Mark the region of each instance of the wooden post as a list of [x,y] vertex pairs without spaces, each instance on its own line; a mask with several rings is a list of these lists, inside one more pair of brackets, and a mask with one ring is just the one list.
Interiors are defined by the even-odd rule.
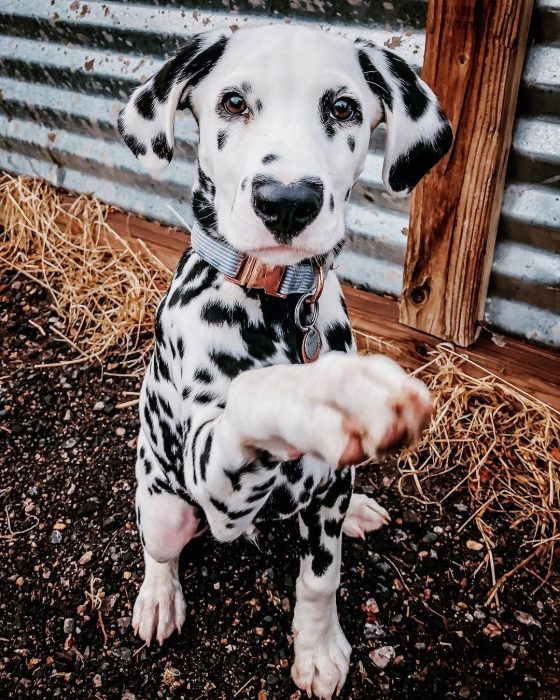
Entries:
[[466,347],[477,338],[483,315],[501,205],[519,86],[525,53],[533,0],[429,0],[423,79],[434,89],[454,127],[455,141],[450,154],[427,175],[413,193],[400,310],[400,322]]

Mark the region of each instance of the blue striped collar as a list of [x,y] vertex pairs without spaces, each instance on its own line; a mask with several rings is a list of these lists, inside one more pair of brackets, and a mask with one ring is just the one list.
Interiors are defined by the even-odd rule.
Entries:
[[[251,288],[263,289],[267,293],[273,296],[284,297],[290,294],[311,294],[316,288],[318,284],[318,273],[317,266],[308,261],[286,266],[277,266],[267,265],[257,259],[237,250],[226,242],[220,241],[205,233],[196,223],[191,231],[191,244],[194,251],[204,260],[226,276],[231,281],[237,284]],[[323,269],[325,277],[330,266],[326,263]]]

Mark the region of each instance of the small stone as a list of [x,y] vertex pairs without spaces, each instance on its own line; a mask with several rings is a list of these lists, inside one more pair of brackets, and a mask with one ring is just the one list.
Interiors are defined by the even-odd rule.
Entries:
[[97,412],[98,412],[103,410],[105,406],[103,401],[99,401],[94,405],[93,410]]
[[69,634],[73,631],[74,627],[74,619],[72,618],[65,618],[64,621],[63,626],[63,630],[65,634]]
[[125,428],[121,427],[117,427],[115,432],[118,437],[123,437],[126,433],[126,432]]
[[124,616],[117,619],[117,625],[121,634],[126,632],[129,627],[130,627],[132,618],[129,616]]
[[64,415],[62,419],[66,422],[70,422],[72,417],[70,410],[67,410]]
[[132,658],[132,652],[130,648],[122,647],[118,649],[113,649],[113,654],[119,658],[125,663],[129,663]]
[[468,540],[466,544],[466,545],[469,550],[478,551],[482,550],[484,545],[481,543],[477,541],[472,540]]
[[517,645],[505,642],[502,645],[502,647],[508,654],[513,655],[516,651],[517,649]]
[[25,579],[21,576],[17,578],[15,582],[18,587],[20,587],[24,585]]
[[420,518],[416,512],[408,508],[403,508],[403,521],[406,523],[411,523],[418,524],[421,522]]
[[123,573],[123,579],[128,580],[132,577],[132,573],[130,571],[126,571],[124,572]]
[[279,679],[274,675],[272,674],[268,674],[266,680],[267,684],[272,686],[276,684],[277,684]]
[[493,638],[501,634],[501,626],[495,621],[490,622],[484,627],[483,632],[487,637]]
[[129,691],[125,691],[121,697],[121,700],[136,700],[136,695],[133,693]]
[[53,527],[54,530],[58,530],[62,531],[62,530],[66,529],[66,524],[62,522],[57,522]]
[[395,651],[394,647],[390,646],[384,646],[376,649],[370,652],[369,656],[372,661],[378,668],[383,669],[387,667],[395,658]]
[[364,632],[366,639],[380,639],[386,636],[386,633],[381,626],[377,623],[373,623],[367,622],[364,627]]
[[370,615],[374,615],[378,613],[379,613],[379,607],[375,599],[374,598],[370,598],[365,602],[364,606],[366,613],[367,611],[368,616]]
[[281,606],[284,613],[289,613],[291,609],[291,606],[289,598],[285,597],[281,599]]
[[74,438],[70,438],[63,443],[62,447],[65,449],[70,449],[74,447],[77,443],[78,442],[77,438],[72,437]]
[[83,566],[91,561],[93,554],[92,550],[88,550],[81,556],[79,560],[79,564]]
[[53,544],[59,544],[62,540],[62,534],[61,532],[57,530],[53,530],[50,537],[50,542]]
[[437,541],[438,537],[436,533],[432,532],[429,532],[424,536],[422,541],[426,543],[432,543],[436,541]]
[[458,512],[463,513],[468,512],[468,508],[465,504],[461,503],[457,503],[453,505],[455,506],[454,507]]
[[97,674],[92,678],[94,687],[98,688],[102,686],[102,679],[100,675],[101,674]]
[[419,651],[424,651],[426,648],[426,644],[422,642],[419,642],[415,643],[415,648]]
[[459,689],[459,697],[462,698],[469,698],[471,694],[471,692],[469,688],[465,686],[464,686]]
[[522,624],[529,626],[533,625],[541,629],[541,623],[528,613],[519,610],[515,610],[514,615],[515,619]]
[[255,634],[258,636],[264,636],[264,629],[261,627],[256,627],[255,630]]

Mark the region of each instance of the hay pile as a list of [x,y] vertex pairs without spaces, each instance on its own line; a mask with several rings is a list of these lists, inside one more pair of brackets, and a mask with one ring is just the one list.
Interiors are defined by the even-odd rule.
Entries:
[[[404,450],[399,456],[398,465],[401,472],[399,487],[402,493],[406,481],[413,480],[418,500],[444,508],[448,498],[457,492],[468,493],[471,514],[461,531],[474,521],[480,534],[480,544],[485,550],[485,558],[478,569],[488,569],[493,583],[486,602],[498,604],[498,593],[509,578],[521,568],[527,568],[539,581],[537,589],[551,577],[555,549],[560,543],[560,413],[488,371],[479,376],[482,368],[454,351],[449,344],[442,343],[430,353],[428,362],[413,372],[431,389],[434,400],[433,419],[420,444],[413,450]],[[494,557],[497,523],[505,520],[512,530],[518,530],[527,538],[515,561],[504,562],[504,571],[498,572]],[[358,345],[366,352],[394,352],[394,347],[380,339],[359,334]],[[443,496],[435,497],[444,476],[455,483]],[[529,566],[535,559],[542,567],[541,574]]]
[[64,333],[52,327],[79,355],[73,362],[103,362],[109,353],[115,353],[134,371],[141,372],[150,347],[157,304],[172,277],[169,271],[139,240],[134,249],[107,224],[108,207],[83,195],[72,201],[61,197],[54,188],[42,181],[24,177],[14,178],[6,176],[0,184],[0,222],[4,229],[0,236],[0,266],[14,269],[45,287],[49,291],[53,310],[67,325]]
[[[486,556],[480,566],[489,568],[493,583],[487,602],[497,603],[497,593],[511,576],[523,567],[535,574],[541,586],[550,576],[555,547],[560,541],[560,416],[552,409],[490,373],[473,377],[468,361],[443,344],[433,351],[428,362],[415,372],[432,390],[435,402],[434,419],[419,448],[400,454],[401,485],[412,478],[420,501],[434,503],[436,489],[431,487],[451,475],[455,484],[438,502],[443,509],[447,498],[457,492],[468,493],[472,514],[466,524],[475,521]],[[109,354],[118,356],[138,375],[150,350],[155,310],[172,274],[147,248],[135,250],[107,224],[108,207],[83,195],[69,204],[53,188],[42,182],[26,178],[6,178],[0,185],[0,217],[5,230],[0,236],[0,265],[12,268],[48,288],[54,310],[66,322],[66,332],[61,334],[77,353],[77,358],[68,362],[104,362]],[[497,544],[495,530],[499,518],[506,518],[512,528],[530,535],[515,561],[505,561],[499,572],[493,555]],[[362,351],[392,353],[393,347],[381,339],[364,336],[357,338]],[[542,575],[531,568],[534,561],[540,561]]]

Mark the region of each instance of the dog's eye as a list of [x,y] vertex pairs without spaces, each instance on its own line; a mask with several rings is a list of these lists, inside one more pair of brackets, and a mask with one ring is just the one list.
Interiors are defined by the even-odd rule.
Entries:
[[222,101],[222,105],[227,112],[231,114],[238,115],[245,113],[247,110],[247,106],[245,101],[241,95],[234,93],[229,93],[224,96]]
[[339,121],[346,121],[352,118],[356,109],[356,105],[353,100],[346,98],[338,98],[333,104],[331,111],[333,117]]

